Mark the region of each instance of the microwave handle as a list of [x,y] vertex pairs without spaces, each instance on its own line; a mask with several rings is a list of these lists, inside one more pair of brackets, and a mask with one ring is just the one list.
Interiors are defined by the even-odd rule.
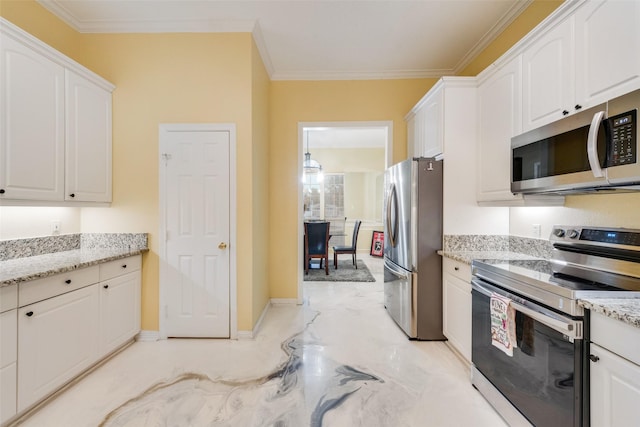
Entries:
[[598,156],[597,143],[598,130],[602,122],[605,118],[605,111],[600,111],[594,114],[589,130],[587,145],[587,152],[590,166],[594,177],[604,177],[604,173],[600,165],[600,161]]

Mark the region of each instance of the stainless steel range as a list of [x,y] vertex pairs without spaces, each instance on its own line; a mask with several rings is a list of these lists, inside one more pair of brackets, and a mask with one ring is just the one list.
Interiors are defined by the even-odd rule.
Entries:
[[[640,297],[640,230],[594,227],[554,226],[550,238],[553,247],[552,260],[474,260],[472,266],[472,383],[511,425],[560,426],[589,426],[588,347],[588,316],[578,302],[579,298]],[[502,341],[504,336],[509,348],[505,350]],[[508,310],[498,311],[499,307],[508,307]]]

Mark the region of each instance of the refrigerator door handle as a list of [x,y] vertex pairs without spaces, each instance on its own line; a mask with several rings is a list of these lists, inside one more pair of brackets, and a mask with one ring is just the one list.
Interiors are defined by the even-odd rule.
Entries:
[[[389,237],[392,247],[396,247],[397,245],[398,212],[398,204],[395,184],[390,184],[389,197],[387,205],[386,219],[387,221],[387,228],[389,231]],[[392,209],[392,205],[393,203],[394,217],[394,222],[392,225],[392,217],[391,213]]]
[[411,272],[405,270],[400,268],[385,258],[384,263],[385,268],[392,272],[397,277],[401,279],[407,279],[411,276]]

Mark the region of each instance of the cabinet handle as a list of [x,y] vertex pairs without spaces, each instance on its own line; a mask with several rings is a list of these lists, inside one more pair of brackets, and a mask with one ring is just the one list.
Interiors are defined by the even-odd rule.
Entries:
[[579,110],[583,107],[579,104],[576,104],[575,107],[576,110]]
[[71,284],[72,280],[71,282],[71,279],[68,279],[66,280],[65,281],[66,284]]
[[562,113],[563,116],[565,116],[569,114],[569,111],[567,110],[563,110]]
[[5,190],[4,189],[0,189],[0,194],[4,194],[5,192]]
[[593,362],[598,362],[600,358],[598,356],[591,354],[589,357],[589,359]]
[[105,289],[108,289],[110,287],[108,286],[110,285],[107,284],[103,285],[104,290]]
[[26,313],[26,316],[30,317],[33,316],[34,312],[33,314],[33,311],[30,311]]
[[127,268],[127,265],[125,264],[121,266],[124,270],[125,269]]
[[69,196],[69,197],[74,198],[75,196],[74,192],[73,194],[72,192]]

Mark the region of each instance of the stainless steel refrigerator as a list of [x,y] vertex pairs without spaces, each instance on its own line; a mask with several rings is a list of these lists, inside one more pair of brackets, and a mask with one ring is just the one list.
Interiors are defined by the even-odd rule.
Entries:
[[384,272],[384,304],[387,311],[409,338],[421,340],[445,340],[442,330],[442,258],[436,253],[442,247],[442,211],[443,189],[442,183],[443,163],[432,158],[407,159],[390,167],[385,171]]

